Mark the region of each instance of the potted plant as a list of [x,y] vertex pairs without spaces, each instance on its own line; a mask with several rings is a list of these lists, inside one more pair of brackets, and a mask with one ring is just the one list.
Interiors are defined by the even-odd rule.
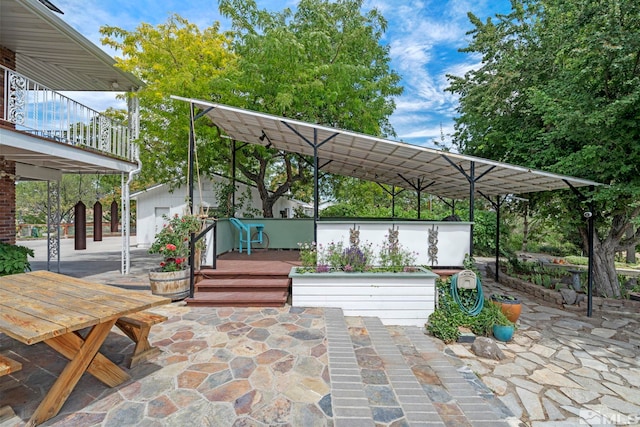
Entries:
[[168,297],[175,301],[186,298],[189,294],[189,267],[188,263],[190,234],[199,232],[201,228],[201,220],[195,215],[181,215],[176,214],[172,217],[164,216],[167,222],[157,234],[148,252],[152,254],[162,254],[162,259],[159,263],[159,267],[149,272],[150,285],[153,294]]
[[521,300],[516,297],[508,295],[496,294],[491,295],[491,302],[496,305],[500,307],[502,311],[505,315],[512,323],[516,323],[521,313],[522,307]]
[[499,341],[506,342],[510,341],[514,335],[515,329],[515,324],[508,319],[500,310],[499,312],[498,312],[501,316],[495,316],[495,322],[492,328],[492,332],[495,339]]

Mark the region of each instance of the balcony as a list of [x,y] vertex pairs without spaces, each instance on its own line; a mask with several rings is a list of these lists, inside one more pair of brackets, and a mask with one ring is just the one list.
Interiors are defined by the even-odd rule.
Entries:
[[19,132],[32,135],[128,161],[134,162],[134,146],[131,132],[127,125],[75,101],[36,82],[10,69],[0,66],[3,85],[2,126],[7,127]]

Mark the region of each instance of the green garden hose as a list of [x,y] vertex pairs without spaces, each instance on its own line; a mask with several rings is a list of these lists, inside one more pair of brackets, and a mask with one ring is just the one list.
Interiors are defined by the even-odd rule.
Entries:
[[474,304],[472,308],[468,309],[462,302],[459,295],[458,291],[457,282],[458,275],[456,274],[451,277],[451,294],[455,302],[456,302],[463,312],[471,316],[475,316],[479,314],[482,310],[484,303],[484,297],[481,283],[480,278],[476,275],[476,299]]

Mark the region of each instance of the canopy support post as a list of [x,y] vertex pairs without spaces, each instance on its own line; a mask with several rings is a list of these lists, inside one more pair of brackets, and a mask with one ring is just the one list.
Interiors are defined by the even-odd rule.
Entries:
[[502,198],[498,195],[495,202],[489,197],[485,195],[480,191],[478,191],[483,197],[489,201],[496,211],[496,231],[495,242],[496,246],[495,255],[495,268],[496,266],[495,275],[495,281],[499,283],[499,267],[500,245],[500,229],[501,225],[500,220],[500,212],[502,204],[506,198]]
[[469,222],[471,222],[470,245],[470,251],[469,256],[473,258],[473,237],[474,223],[475,183],[477,182],[496,167],[495,165],[490,167],[477,177],[475,175],[475,161],[470,161],[470,170],[468,174],[461,166],[454,163],[449,157],[442,155],[442,157],[461,173],[468,181],[470,186],[469,191]]
[[[319,187],[318,183],[319,179],[318,150],[321,146],[328,142],[339,135],[338,131],[322,141],[318,142],[317,128],[314,128],[314,138],[313,142],[309,140],[288,123],[284,121],[280,122],[294,133],[303,141],[313,148],[314,162],[314,241],[317,242],[317,223],[319,215]],[[324,168],[330,161],[323,166]]]
[[[593,299],[593,262],[594,240],[595,235],[594,226],[595,215],[596,215],[594,202],[586,197],[579,189],[574,186],[567,180],[563,178],[563,180],[577,197],[579,201],[583,203],[588,201],[588,207],[589,211],[583,213],[583,217],[587,218],[588,242],[588,285],[587,308],[587,317],[592,317]],[[594,186],[590,184],[589,189],[590,193],[594,191]]]
[[389,195],[392,197],[392,218],[395,218],[395,197],[405,191],[405,189],[401,188],[397,192],[396,190],[396,186],[394,185],[391,186],[391,191],[390,191],[383,185],[377,182],[375,183],[384,191]]
[[408,179],[403,176],[402,174],[398,173],[398,176],[406,182],[416,191],[418,200],[417,201],[417,219],[420,219],[421,211],[421,192],[423,191],[432,185],[436,183],[436,181],[433,181],[426,185],[422,185],[427,179],[416,178],[416,183],[415,183]]

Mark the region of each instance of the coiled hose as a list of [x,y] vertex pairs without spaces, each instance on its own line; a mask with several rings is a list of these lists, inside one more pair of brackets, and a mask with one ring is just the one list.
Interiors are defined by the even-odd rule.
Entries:
[[463,312],[471,316],[476,316],[482,311],[484,303],[484,297],[481,283],[480,278],[476,275],[476,299],[473,307],[469,309],[463,305],[458,292],[457,281],[458,275],[456,274],[451,277],[451,294],[454,300],[458,305]]

